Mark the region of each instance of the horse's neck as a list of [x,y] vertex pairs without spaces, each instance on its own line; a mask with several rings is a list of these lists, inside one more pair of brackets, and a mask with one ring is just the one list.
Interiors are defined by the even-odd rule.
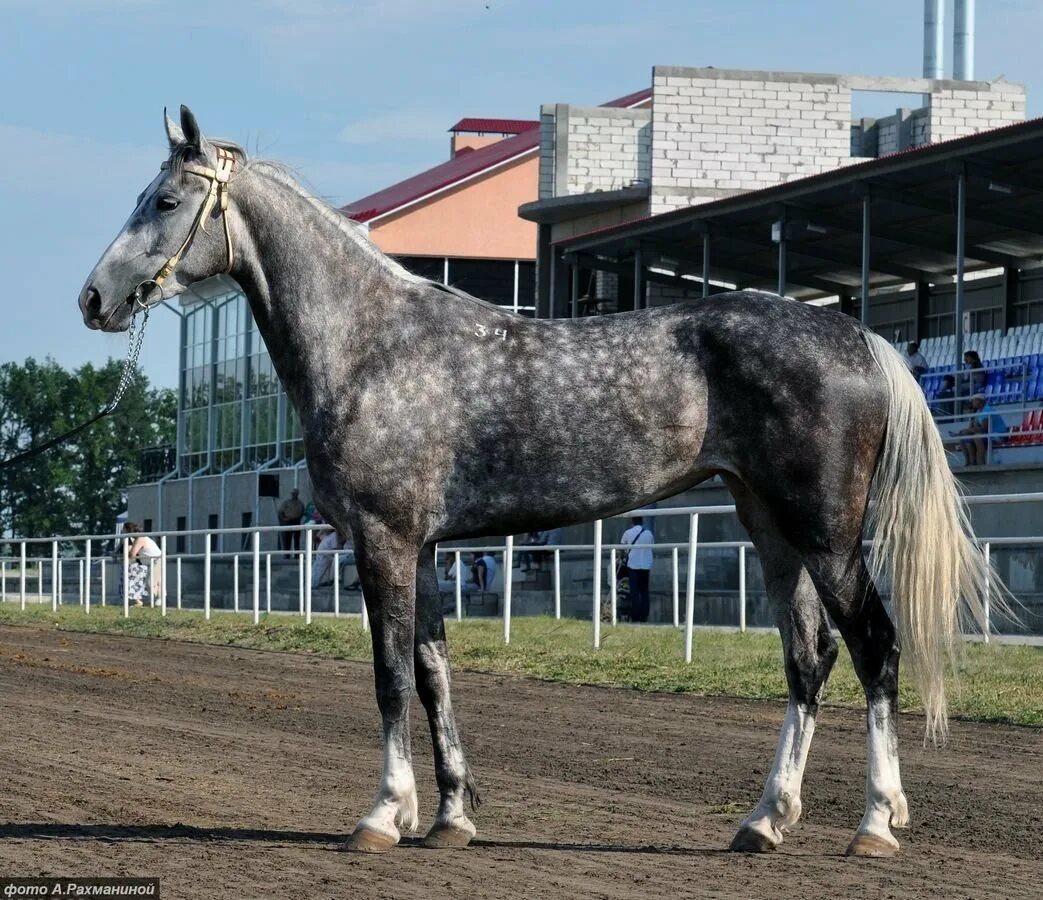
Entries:
[[263,171],[251,171],[235,204],[243,226],[233,275],[243,288],[278,373],[301,415],[324,406],[353,381],[352,368],[359,356],[354,349],[371,341],[370,330],[385,325],[399,303],[404,283],[393,264],[367,244],[368,239],[349,225],[332,221],[295,187]]

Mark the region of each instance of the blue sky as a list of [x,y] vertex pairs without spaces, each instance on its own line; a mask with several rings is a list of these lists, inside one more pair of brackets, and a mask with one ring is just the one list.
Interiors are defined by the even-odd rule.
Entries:
[[[659,0],[643,3],[607,0],[179,0],[0,0],[0,224],[0,269],[5,297],[0,329],[0,362],[50,355],[68,367],[124,355],[126,338],[88,332],[81,324],[75,300],[83,281],[165,156],[161,109],[187,103],[195,111],[205,132],[242,141],[254,152],[289,163],[332,203],[343,204],[445,159],[448,127],[465,114],[535,118],[542,102],[598,103],[648,85],[653,64],[918,76],[922,66],[922,4],[913,0],[790,0]],[[1034,0],[992,0],[978,5],[976,76],[1025,82],[1030,116],[1043,113],[1043,5]],[[176,385],[177,320],[162,311],[153,317],[142,357],[148,375],[159,384]],[[887,112],[864,106],[860,114]]]

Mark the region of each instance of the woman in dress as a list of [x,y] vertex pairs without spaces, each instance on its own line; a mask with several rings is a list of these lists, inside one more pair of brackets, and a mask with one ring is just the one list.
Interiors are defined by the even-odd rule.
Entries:
[[154,603],[159,594],[158,569],[152,562],[160,558],[161,550],[154,540],[149,536],[141,533],[141,526],[129,521],[124,527],[124,532],[132,541],[128,553],[129,558],[128,577],[128,594],[135,607],[143,607],[146,594]]

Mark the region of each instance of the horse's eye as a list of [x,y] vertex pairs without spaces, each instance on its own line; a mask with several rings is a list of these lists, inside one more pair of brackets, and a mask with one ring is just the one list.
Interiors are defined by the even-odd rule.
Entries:
[[171,211],[175,209],[179,206],[180,202],[177,198],[169,196],[161,196],[157,198],[156,203],[157,209],[163,212]]

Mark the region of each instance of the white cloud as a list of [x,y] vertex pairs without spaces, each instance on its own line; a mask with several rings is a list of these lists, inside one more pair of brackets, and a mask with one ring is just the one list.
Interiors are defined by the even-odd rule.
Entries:
[[3,5],[7,11],[29,12],[42,17],[55,18],[73,16],[89,16],[101,13],[117,12],[123,14],[130,13],[139,10],[160,8],[160,0],[47,0],[43,3],[38,0],[4,0]]
[[73,135],[49,132],[26,127],[0,124],[0,144],[4,149],[4,165],[0,167],[0,191],[22,191],[42,195],[71,192],[81,196],[95,196],[117,190],[129,200],[154,176],[165,157],[165,148],[159,140],[151,147],[125,143],[104,143]]
[[292,171],[303,184],[324,200],[334,206],[340,206],[385,188],[415,174],[431,164],[403,162],[356,162],[333,160],[297,160],[292,166]]
[[365,144],[389,141],[448,140],[448,130],[456,120],[451,112],[444,114],[428,110],[398,110],[358,120],[346,125],[338,134],[338,140],[350,144]]

